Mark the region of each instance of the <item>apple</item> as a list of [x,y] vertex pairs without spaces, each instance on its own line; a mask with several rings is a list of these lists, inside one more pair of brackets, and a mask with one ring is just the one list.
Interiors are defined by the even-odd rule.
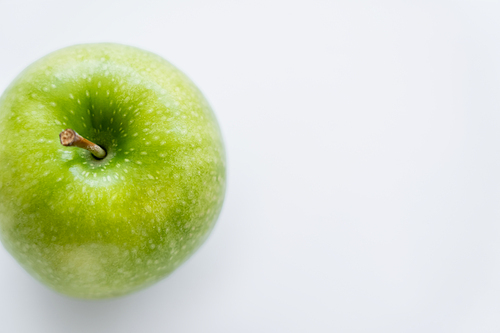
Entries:
[[148,286],[164,278],[185,261],[205,240],[211,231],[220,212],[225,192],[225,152],[218,124],[209,104],[194,84],[180,71],[158,55],[133,47],[115,44],[89,44],[69,47],[50,54],[32,64],[20,74],[6,90],[0,100],[0,237],[4,246],[31,275],[54,290],[73,297],[92,299],[121,296]]

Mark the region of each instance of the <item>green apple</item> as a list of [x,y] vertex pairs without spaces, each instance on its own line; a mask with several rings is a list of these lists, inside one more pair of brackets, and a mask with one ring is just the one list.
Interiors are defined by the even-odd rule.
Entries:
[[[222,206],[225,189],[225,155],[219,127],[210,107],[198,89],[182,72],[157,55],[132,47],[114,44],[90,44],[70,47],[55,52],[37,61],[22,72],[6,90],[0,100],[0,235],[5,247],[28,272],[52,289],[70,296],[93,299],[120,296],[148,286],[165,277],[180,265],[204,242],[214,225]],[[59,134],[69,128],[105,152],[99,157],[89,150],[61,145]]]

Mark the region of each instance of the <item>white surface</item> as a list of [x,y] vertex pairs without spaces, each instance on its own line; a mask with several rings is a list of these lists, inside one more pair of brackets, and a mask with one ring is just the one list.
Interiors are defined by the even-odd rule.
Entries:
[[97,302],[68,299],[43,287],[23,271],[4,249],[0,247],[0,332],[121,332],[500,332],[500,4],[495,1],[296,1],[278,0],[234,1],[49,1],[1,0],[0,5],[0,92],[28,64],[53,50],[77,43],[109,41],[135,45],[162,55],[187,73],[205,93],[217,114],[227,144],[229,171],[227,198],[218,224],[208,242],[181,268],[158,285],[121,299]]

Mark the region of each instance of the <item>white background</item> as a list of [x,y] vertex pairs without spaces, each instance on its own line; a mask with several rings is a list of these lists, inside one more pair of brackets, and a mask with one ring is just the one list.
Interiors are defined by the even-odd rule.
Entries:
[[51,51],[73,44],[108,41],[134,45],[162,55],[189,75],[207,96],[220,122],[228,151],[228,189],[223,211],[211,237],[189,261],[159,284],[121,299],[94,302],[70,299],[48,290],[23,271],[4,249],[0,247],[0,332],[91,332],[481,332],[500,332],[500,3],[496,1],[316,1],[269,0],[239,1],[124,1],[52,1],[0,0],[0,91],[4,90],[23,68]]

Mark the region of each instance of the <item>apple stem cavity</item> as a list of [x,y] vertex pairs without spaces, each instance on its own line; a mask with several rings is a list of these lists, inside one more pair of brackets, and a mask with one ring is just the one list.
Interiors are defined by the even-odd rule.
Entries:
[[92,153],[93,156],[98,159],[102,159],[106,156],[106,152],[103,148],[96,144],[84,138],[77,133],[71,129],[66,129],[60,133],[59,138],[60,136],[60,141],[63,146],[73,146],[85,149]]

